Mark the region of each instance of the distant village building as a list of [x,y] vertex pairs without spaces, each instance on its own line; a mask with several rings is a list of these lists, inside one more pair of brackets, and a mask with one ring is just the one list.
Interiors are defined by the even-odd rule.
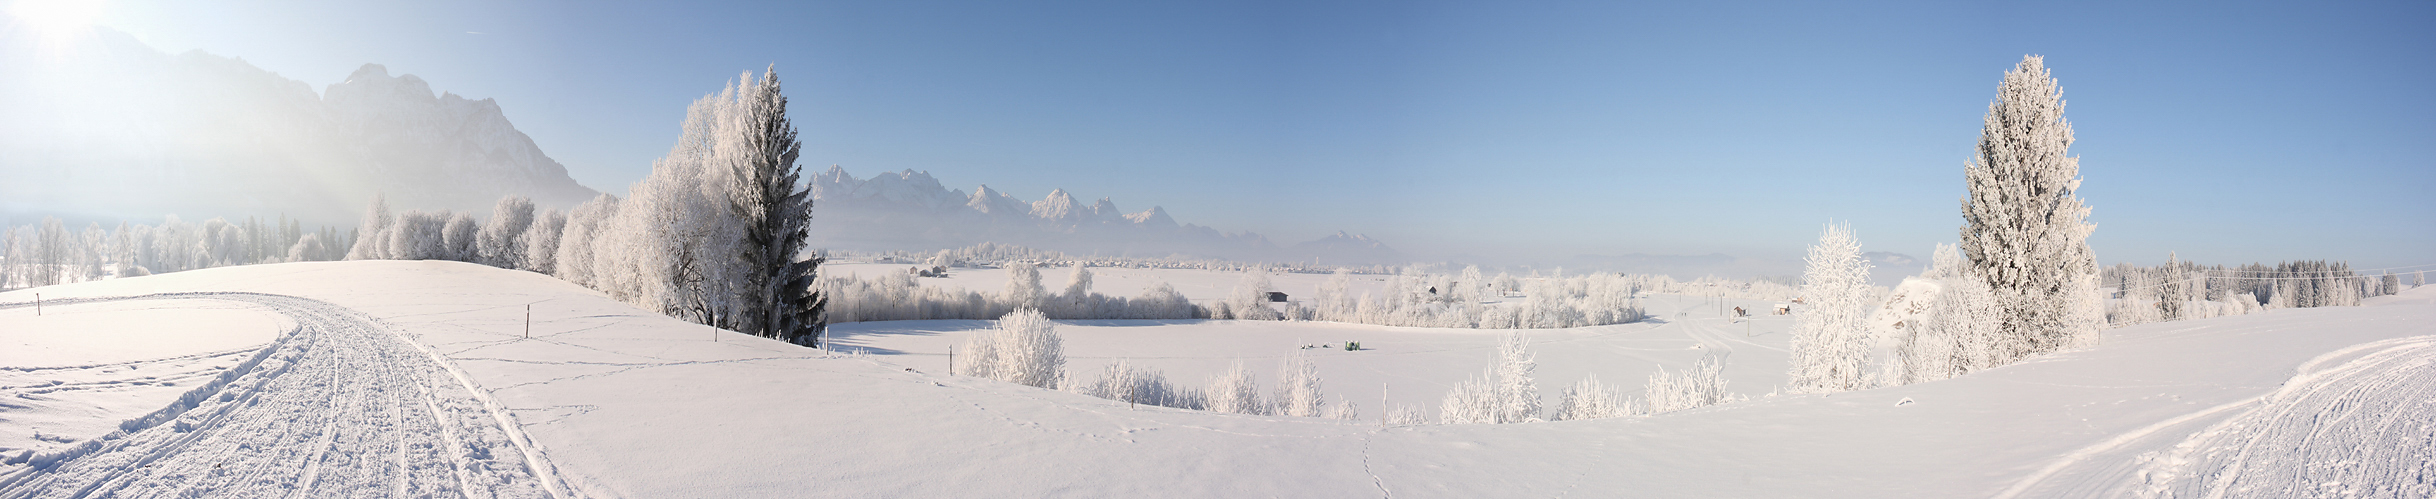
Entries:
[[1288,302],[1288,294],[1281,292],[1267,292],[1267,301],[1275,303],[1281,303]]

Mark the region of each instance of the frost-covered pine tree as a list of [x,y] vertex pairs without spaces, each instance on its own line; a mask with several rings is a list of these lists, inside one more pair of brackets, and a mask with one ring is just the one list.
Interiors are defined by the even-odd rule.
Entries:
[[2057,83],[2039,56],[2028,56],[2006,74],[1984,120],[1983,134],[1965,170],[1967,196],[1961,202],[1964,219],[1960,247],[1992,289],[2004,313],[2003,334],[2021,337],[2031,354],[2093,344],[2104,321],[2103,299],[2098,290],[2098,268],[2087,240],[2094,226],[2085,221],[2091,210],[2074,195],[2080,184],[2077,161],[2067,150],[2074,139]]
[[2158,321],[2174,321],[2184,319],[2184,309],[2188,296],[2188,290],[2177,253],[2169,252],[2169,260],[2156,277],[2156,288],[2158,317]]
[[1870,266],[1861,256],[1859,243],[1847,225],[1831,224],[1825,228],[1818,244],[1809,249],[1801,294],[1801,305],[1794,310],[1795,322],[1790,339],[1791,352],[1790,381],[1795,392],[1824,393],[1862,389],[1869,348],[1868,305],[1872,295],[1868,282]]
[[800,166],[796,164],[801,148],[798,132],[787,115],[787,101],[773,65],[756,81],[747,74],[739,84],[736,116],[725,124],[737,130],[730,135],[741,142],[728,155],[731,211],[742,227],[740,259],[742,275],[738,277],[740,330],[806,344],[816,343],[825,328],[825,301],[818,296],[815,284],[820,256],[804,257],[814,202],[807,187],[799,185]]

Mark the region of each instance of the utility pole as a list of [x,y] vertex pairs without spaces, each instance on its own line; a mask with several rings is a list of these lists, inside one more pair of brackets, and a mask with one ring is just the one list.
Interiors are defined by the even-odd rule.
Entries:
[[36,298],[37,312],[38,317],[42,315],[42,302],[40,293],[35,293]]
[[525,322],[524,337],[529,340],[530,337],[531,323],[531,304],[527,304],[525,307]]

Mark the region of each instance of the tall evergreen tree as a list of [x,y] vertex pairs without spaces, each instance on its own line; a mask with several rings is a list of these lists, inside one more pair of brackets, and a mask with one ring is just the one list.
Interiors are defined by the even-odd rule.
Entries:
[[2099,327],[2104,326],[2103,305],[2098,289],[2098,268],[2087,240],[2094,227],[2085,221],[2090,211],[2075,195],[2080,183],[2077,160],[2066,151],[2074,139],[2057,83],[2039,56],[2028,56],[2006,74],[1984,120],[1983,134],[1965,170],[1967,194],[1961,202],[1964,219],[1959,246],[1993,290],[2002,311],[2001,334],[2020,337],[2031,353],[2095,344]]
[[737,276],[740,316],[736,326],[742,331],[804,344],[817,344],[825,327],[822,309],[826,304],[812,287],[821,258],[797,259],[806,247],[812,206],[810,191],[799,186],[800,166],[796,164],[802,146],[786,111],[787,101],[773,65],[755,82],[748,79],[737,103],[742,107],[730,124],[739,134],[741,150],[730,157],[731,209],[743,229],[739,256],[745,275]]

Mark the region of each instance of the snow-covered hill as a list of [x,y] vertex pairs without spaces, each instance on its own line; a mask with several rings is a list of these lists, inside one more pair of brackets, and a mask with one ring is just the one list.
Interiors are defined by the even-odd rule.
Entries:
[[1057,188],[1038,201],[1026,201],[984,184],[967,194],[963,189],[948,189],[928,173],[910,170],[878,173],[866,179],[854,176],[836,166],[808,175],[805,181],[817,201],[812,240],[824,248],[859,250],[939,249],[991,242],[1084,254],[1162,257],[1173,255],[1259,261],[1315,261],[1325,264],[1365,264],[1404,263],[1403,254],[1369,237],[1342,234],[1284,248],[1250,231],[1228,234],[1206,226],[1179,223],[1161,207],[1130,213],[1121,211],[1112,199],[1103,198],[1086,205],[1069,192]]
[[[246,335],[232,344],[263,344],[261,329],[302,325],[268,343],[269,359],[218,387],[190,385],[192,408],[120,435],[54,435],[50,445],[98,445],[56,466],[0,465],[0,498],[184,491],[207,495],[453,495],[450,491],[589,497],[1265,497],[2184,497],[2405,496],[2427,492],[2436,412],[2425,390],[2436,350],[2436,288],[2420,288],[2362,306],[2293,310],[2112,329],[2100,345],[1948,380],[1822,396],[1768,396],[1784,368],[1782,318],[1730,325],[1697,297],[1654,296],[1645,302],[1663,321],[1532,333],[1540,391],[1551,394],[1585,372],[1627,387],[1660,367],[1677,371],[1706,354],[1725,357],[1732,390],[1752,400],[1649,417],[1525,424],[1381,426],[1379,401],[1433,407],[1447,385],[1485,366],[1497,332],[1281,322],[1087,321],[1060,324],[1077,376],[1119,359],[1155,366],[1187,387],[1240,360],[1271,387],[1276,358],[1298,345],[1359,339],[1364,351],[1313,350],[1328,396],[1355,401],[1364,416],[1356,421],[1219,414],[1149,407],[944,374],[946,348],[987,321],[933,321],[842,324],[835,339],[869,357],[838,356],[723,332],[645,312],[542,275],[448,262],[364,261],[230,267],[0,293],[0,341],[65,341],[88,327],[30,317],[33,292],[49,300],[137,297],[63,305],[62,317],[87,316],[96,306],[151,315],[260,314],[259,326],[196,333]],[[72,348],[33,359],[10,355],[1,371],[41,379],[47,366],[172,366],[123,356],[81,363]],[[77,395],[11,379],[6,400],[48,400]],[[0,425],[40,409],[0,405]],[[128,409],[84,413],[113,422],[141,416]],[[200,342],[190,348],[209,354],[233,343]],[[78,379],[118,377],[89,368]],[[111,327],[191,327],[134,322]],[[283,414],[303,424],[268,426]]]
[[434,92],[428,83],[412,75],[392,75],[381,65],[369,64],[317,93],[309,84],[266,71],[239,59],[197,52],[168,56],[121,32],[103,29],[73,44],[47,43],[29,32],[0,29],[0,89],[0,159],[0,214],[36,211],[99,217],[153,218],[172,213],[194,217],[286,214],[316,224],[349,225],[375,192],[385,192],[393,207],[487,211],[504,194],[524,194],[546,205],[572,205],[596,193],[574,181],[526,135],[514,128],[497,102]]

